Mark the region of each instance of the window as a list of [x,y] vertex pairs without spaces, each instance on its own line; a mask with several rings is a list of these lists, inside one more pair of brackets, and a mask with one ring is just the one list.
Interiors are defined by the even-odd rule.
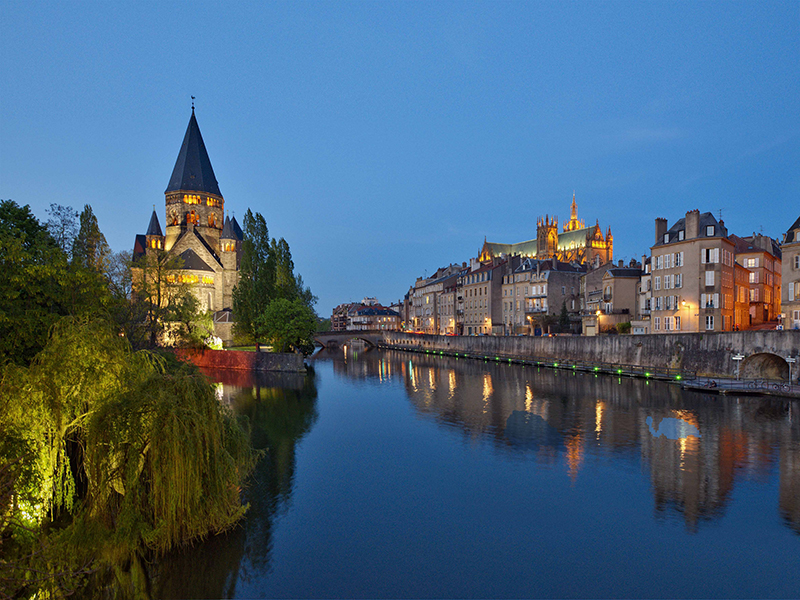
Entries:
[[654,323],[653,327],[654,331],[659,331],[660,329],[660,317],[654,317]]
[[708,286],[714,286],[714,271],[706,271],[705,274],[705,285]]
[[758,266],[758,258],[750,258],[746,259],[746,264],[745,266],[749,268],[756,267]]
[[663,257],[661,256],[657,256],[656,259],[656,264],[655,268],[658,269],[662,269],[663,261]]
[[674,319],[675,327],[673,328],[677,331],[681,331],[681,317],[677,315]]
[[800,269],[800,254],[799,254],[795,256],[794,257],[793,265],[795,270]]
[[672,276],[670,275],[665,275],[664,278],[664,290],[671,289]]
[[681,288],[682,286],[682,275],[683,274],[679,273],[674,276],[674,287],[677,288]]
[[664,244],[669,243],[669,233],[665,233],[664,236]]
[[654,282],[654,290],[658,291],[659,290],[661,289],[661,278],[660,276],[656,276]]
[[706,330],[714,330],[714,316],[712,315],[707,315],[705,318]]
[[794,301],[795,299],[795,286],[794,282],[790,282],[789,284],[788,291],[788,297],[789,301]]
[[758,283],[758,273],[754,272],[750,272],[752,273],[749,273],[749,282],[752,283]]
[[672,317],[665,317],[664,320],[664,330],[669,332],[672,328]]
[[710,237],[714,236],[715,230],[715,229],[714,225],[708,225],[706,228],[706,235]]
[[685,232],[686,231],[682,230],[678,232],[678,241],[682,241],[684,240]]
[[565,287],[566,286],[562,286],[562,295],[565,295],[566,294]]

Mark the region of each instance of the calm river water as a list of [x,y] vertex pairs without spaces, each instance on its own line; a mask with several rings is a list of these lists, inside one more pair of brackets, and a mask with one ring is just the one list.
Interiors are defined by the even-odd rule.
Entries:
[[[252,378],[235,373],[215,372],[220,398],[250,418],[255,445],[268,450],[244,495],[251,508],[242,527],[161,563],[152,591],[156,597],[485,597],[800,597],[800,403],[767,398],[709,396],[661,383],[388,351],[348,350],[320,353],[313,361],[314,375]],[[646,417],[653,417],[654,432],[672,431],[663,418],[683,420],[683,433],[696,426],[701,437],[654,436]]]

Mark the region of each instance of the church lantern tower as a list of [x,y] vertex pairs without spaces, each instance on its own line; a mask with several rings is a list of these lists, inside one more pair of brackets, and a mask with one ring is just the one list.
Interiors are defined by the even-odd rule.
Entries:
[[169,250],[178,238],[186,231],[193,228],[205,239],[216,253],[220,252],[220,234],[223,228],[224,203],[195,115],[194,107],[165,195],[167,220],[166,227],[165,249]]

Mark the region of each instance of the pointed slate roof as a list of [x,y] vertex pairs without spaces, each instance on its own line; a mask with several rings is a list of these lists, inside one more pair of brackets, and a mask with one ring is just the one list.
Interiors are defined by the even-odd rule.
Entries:
[[192,113],[178,157],[171,177],[166,192],[182,190],[205,192],[222,197],[221,193],[195,117],[194,108]]
[[157,215],[157,214],[154,208],[147,231],[145,235],[149,236],[153,235],[163,237],[163,235]]
[[231,217],[231,226],[236,237],[239,241],[243,241],[243,232],[241,228],[236,220],[235,217]]
[[190,248],[181,253],[180,256],[184,261],[183,270],[200,270],[213,272],[213,269],[199,257],[195,251]]
[[219,239],[237,239],[233,230],[230,217],[226,217],[225,219],[223,228]]
[[800,241],[800,239],[796,239],[795,230],[800,228],[800,217],[799,217],[789,229],[786,234],[785,238],[784,243],[790,243]]

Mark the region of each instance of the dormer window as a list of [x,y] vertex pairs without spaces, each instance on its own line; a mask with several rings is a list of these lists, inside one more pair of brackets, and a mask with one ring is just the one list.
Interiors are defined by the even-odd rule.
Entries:
[[684,240],[685,232],[686,231],[682,230],[678,232],[678,241],[682,241]]
[[664,236],[664,243],[669,243],[669,233],[665,233]]
[[713,237],[714,235],[714,225],[708,225],[706,228],[706,235],[710,237]]

